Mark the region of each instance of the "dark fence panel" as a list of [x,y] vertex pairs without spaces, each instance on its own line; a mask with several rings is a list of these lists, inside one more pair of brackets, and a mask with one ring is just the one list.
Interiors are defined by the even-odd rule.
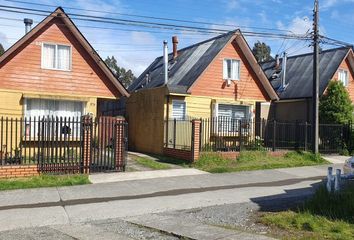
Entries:
[[[83,150],[84,144],[89,145],[90,158],[91,162],[89,167],[92,172],[115,171],[124,171],[126,163],[127,135],[127,123],[123,120],[119,121],[115,118],[109,117],[102,117],[90,122],[89,128],[84,128],[82,117],[71,118],[59,117],[44,117],[22,118],[17,119],[0,117],[0,166],[11,165],[37,165],[40,172],[60,174],[63,173],[79,173],[84,171]],[[84,131],[90,131],[90,139],[83,142]]]
[[192,125],[191,120],[179,119],[171,119],[173,120],[169,120],[165,121],[164,126],[165,138],[164,145],[166,148],[170,148],[184,150],[191,150],[192,143],[191,138],[192,140]]
[[[225,152],[247,150],[265,150],[269,151],[286,150],[300,150],[304,151],[311,150],[311,124],[300,122],[284,122],[263,120],[259,121],[242,120],[225,117],[201,119],[200,144],[201,151]],[[351,146],[351,142],[352,137],[350,125],[332,124],[320,124],[320,133],[319,150],[323,153],[337,153],[346,147]],[[170,148],[179,149],[190,149],[190,142],[186,140],[191,138],[191,120],[174,120],[165,121],[165,146]]]
[[[92,172],[124,171],[126,166],[127,152],[128,126],[126,121],[117,121],[115,117],[101,117],[96,119],[93,123],[92,134],[92,154],[90,170]],[[120,153],[121,157],[118,156]],[[123,160],[116,160],[121,159]]]
[[81,151],[82,133],[81,135],[82,123],[81,118],[38,117],[14,119],[1,117],[0,122],[0,165],[28,165],[37,164],[41,172],[54,172],[63,173],[80,171],[81,165]]

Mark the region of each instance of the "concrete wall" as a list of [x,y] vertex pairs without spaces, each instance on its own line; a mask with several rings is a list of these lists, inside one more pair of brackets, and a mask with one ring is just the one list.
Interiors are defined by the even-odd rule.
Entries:
[[164,130],[164,120],[166,104],[166,94],[167,90],[164,86],[159,88],[142,90],[137,92],[131,93],[131,96],[127,99],[126,110],[126,116],[129,126],[129,149],[142,152],[159,154],[163,154]]

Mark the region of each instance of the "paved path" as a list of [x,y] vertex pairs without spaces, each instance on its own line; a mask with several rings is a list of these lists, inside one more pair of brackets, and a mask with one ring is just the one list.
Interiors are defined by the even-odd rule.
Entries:
[[258,202],[265,198],[276,199],[296,196],[309,195],[314,191],[313,186],[319,183],[325,176],[327,172],[327,166],[297,168],[222,174],[203,174],[197,175],[148,179],[67,187],[5,191],[0,193],[0,231],[15,229],[22,227],[33,227],[59,225],[76,224],[101,220],[119,218],[126,218],[155,213],[162,213],[168,211],[188,209],[218,205],[248,202]]
[[148,171],[134,172],[112,173],[94,174],[89,176],[90,181],[95,184],[96,183],[103,183],[116,182],[125,181],[138,180],[158,178],[174,177],[183,176],[188,176],[205,174],[209,174],[209,173],[192,168],[186,168],[184,169],[180,169],[160,170]]
[[157,214],[148,214],[150,215],[136,216],[138,217],[128,218],[127,220],[138,225],[151,228],[160,230],[161,231],[178,237],[183,238],[202,240],[230,240],[234,239],[251,240],[267,240],[274,239],[269,237],[255,234],[242,232],[235,229],[229,229],[205,224],[195,221],[187,221],[183,218],[169,215]]
[[323,155],[322,157],[328,161],[334,164],[344,164],[346,160],[350,158],[350,156],[333,155]]

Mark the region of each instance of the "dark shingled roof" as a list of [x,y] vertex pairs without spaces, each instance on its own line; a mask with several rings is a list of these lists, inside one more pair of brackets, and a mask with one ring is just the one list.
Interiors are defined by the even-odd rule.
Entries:
[[[276,92],[278,93],[280,100],[291,99],[312,98],[313,70],[313,53],[288,57],[287,63],[286,82],[287,86],[285,89],[281,89],[281,73],[277,78],[271,79],[275,72],[275,60],[265,62],[260,64],[262,68]],[[333,77],[342,62],[347,55],[351,48],[345,47],[332,49],[322,51],[320,54],[320,92],[321,96],[328,84]],[[280,63],[282,64],[282,59],[280,59]]]
[[[236,30],[210,39],[185,48],[178,51],[178,56],[174,63],[172,53],[169,56],[169,78],[167,86],[170,92],[179,93],[186,93],[189,88],[198,78],[216,56],[230,40],[238,30]],[[163,57],[158,57],[131,85],[128,90],[132,92],[142,89],[158,87],[164,85],[163,62]],[[149,77],[147,79],[147,73]]]

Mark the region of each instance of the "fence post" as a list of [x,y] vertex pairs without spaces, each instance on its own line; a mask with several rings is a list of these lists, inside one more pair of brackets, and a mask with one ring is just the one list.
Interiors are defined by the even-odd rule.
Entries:
[[272,151],[275,152],[276,148],[276,120],[273,120],[273,142]]
[[177,126],[176,128],[177,123],[176,125],[177,121],[175,117],[174,122],[174,127],[173,132],[174,130],[173,137],[173,147],[175,150],[176,146],[176,133],[177,131],[176,130]]
[[83,116],[82,121],[83,128],[82,132],[83,134],[82,139],[83,137],[82,158],[82,164],[81,173],[89,174],[90,172],[91,157],[92,141],[92,128],[93,122],[91,116]]
[[192,120],[192,142],[191,150],[192,154],[192,162],[194,162],[198,160],[199,159],[200,151],[200,136],[201,120],[197,119],[193,119],[195,120]]
[[307,151],[307,146],[308,142],[307,144],[308,138],[308,124],[306,120],[305,125],[304,139],[305,137],[304,142],[304,151]]
[[300,143],[299,145],[300,140],[298,139],[300,139],[299,135],[300,135],[299,127],[299,123],[296,119],[295,126],[295,150],[299,150]]
[[125,168],[124,154],[125,148],[125,136],[124,132],[125,128],[124,127],[125,121],[124,117],[117,117],[115,120],[115,125],[116,127],[114,135],[115,134],[114,140],[115,138],[115,170],[121,171],[122,169],[124,172]]
[[241,153],[242,143],[242,124],[241,120],[242,122],[241,118],[240,120],[238,120],[239,124],[238,128],[239,126],[238,132],[239,130],[239,150]]

